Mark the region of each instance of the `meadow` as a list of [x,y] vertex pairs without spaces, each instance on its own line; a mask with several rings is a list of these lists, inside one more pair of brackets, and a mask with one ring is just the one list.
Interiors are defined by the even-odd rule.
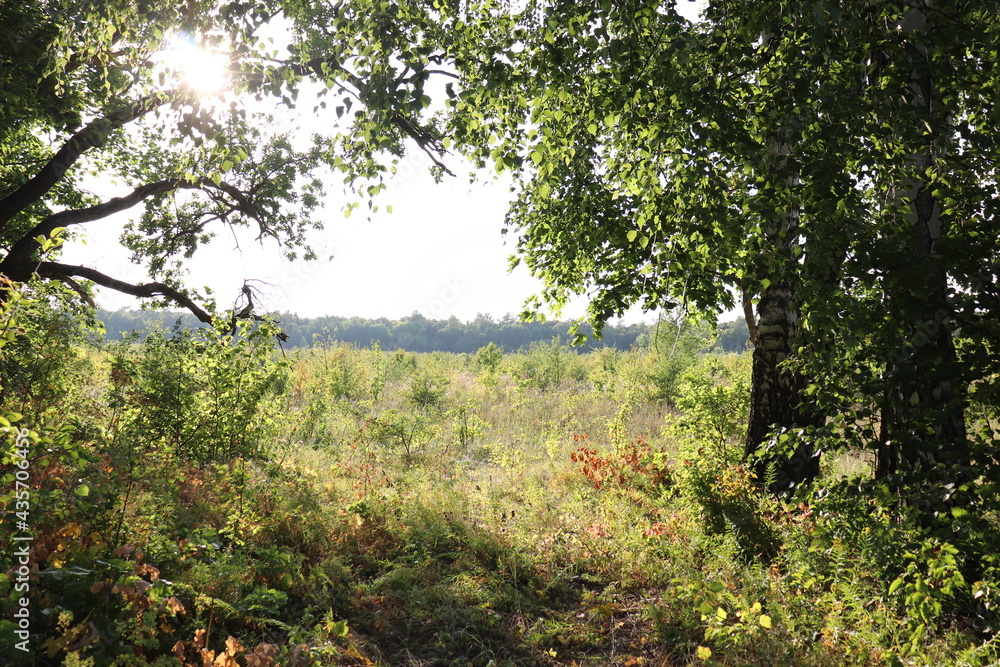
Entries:
[[[863,485],[871,464],[859,453],[824,458],[821,492],[790,502],[762,495],[740,460],[748,400],[749,354],[704,354],[711,332],[693,327],[627,352],[606,349],[582,354],[555,342],[510,355],[490,344],[474,354],[414,353],[329,343],[294,352],[276,352],[271,329],[239,326],[236,336],[207,330],[154,334],[144,341],[88,346],[73,320],[50,317],[5,347],[3,403],[9,423],[31,427],[31,656],[13,649],[14,563],[5,561],[0,590],[8,610],[0,622],[3,655],[44,665],[420,665],[987,665],[998,660],[990,616],[992,588],[966,578],[965,556],[928,533],[917,515],[892,512]],[[14,505],[12,456],[5,452],[5,505]]]

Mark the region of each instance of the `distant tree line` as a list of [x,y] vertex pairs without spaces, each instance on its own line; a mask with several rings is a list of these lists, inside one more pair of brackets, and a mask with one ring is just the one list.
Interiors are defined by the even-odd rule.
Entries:
[[733,353],[742,353],[748,349],[749,336],[746,321],[742,317],[732,321],[719,323],[717,329],[716,338],[713,351],[719,351]]
[[[472,353],[492,342],[508,353],[529,348],[532,344],[556,341],[567,345],[571,338],[569,331],[572,323],[566,321],[524,322],[511,314],[498,319],[481,314],[467,324],[454,317],[446,320],[433,320],[416,313],[399,320],[330,316],[306,318],[290,313],[277,315],[282,329],[288,338],[284,345],[289,348],[302,348],[335,341],[367,349],[375,340],[383,349],[403,349],[414,352],[437,352]],[[120,310],[116,311],[99,310],[98,317],[104,323],[107,340],[117,340],[135,331],[142,337],[144,331],[194,327],[202,325],[192,315],[178,312]],[[583,352],[606,347],[624,350],[644,346],[655,324],[606,325],[601,341],[591,338],[592,330],[586,326],[581,330],[588,336],[588,341],[578,349]],[[714,351],[741,352],[745,350],[747,337],[745,322],[720,323]]]

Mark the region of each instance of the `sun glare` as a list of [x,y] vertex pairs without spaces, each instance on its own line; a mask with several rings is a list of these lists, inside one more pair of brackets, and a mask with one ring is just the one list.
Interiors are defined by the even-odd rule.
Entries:
[[199,94],[204,95],[221,92],[229,83],[229,60],[225,54],[203,48],[197,44],[189,37],[178,37],[171,42],[168,47],[158,54],[157,62],[166,75],[176,77],[184,84]]

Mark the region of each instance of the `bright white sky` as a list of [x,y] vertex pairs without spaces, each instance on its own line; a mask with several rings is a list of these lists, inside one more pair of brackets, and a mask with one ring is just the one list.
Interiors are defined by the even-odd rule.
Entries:
[[[346,200],[338,178],[331,187],[321,218],[325,228],[309,235],[319,260],[289,262],[280,257],[275,242],[256,243],[249,232],[236,239],[227,231],[219,234],[212,244],[199,250],[189,265],[189,287],[210,286],[221,308],[230,306],[246,279],[264,294],[263,307],[269,311],[293,312],[305,317],[332,315],[398,319],[419,312],[432,320],[454,317],[467,322],[483,312],[498,318],[508,313],[519,313],[526,299],[542,286],[523,266],[508,273],[508,259],[514,250],[515,237],[500,234],[510,197],[507,184],[484,179],[472,184],[462,175],[435,184],[427,170],[428,159],[413,153],[379,199],[380,209],[370,222],[360,209],[346,219],[341,209]],[[62,261],[93,266],[114,277],[135,283],[149,280],[142,267],[132,264],[117,240],[129,212],[81,227],[80,240],[66,245]],[[140,300],[111,290],[98,289],[98,304],[107,309],[138,308]],[[565,309],[562,317],[573,318],[584,315],[586,303],[582,300]],[[109,183],[93,188],[106,198],[124,193]],[[454,156],[447,164],[459,175],[468,172]],[[625,321],[652,321],[655,316],[635,313]],[[392,214],[384,213],[385,205],[392,205]]]
[[[339,179],[334,177],[322,217],[326,228],[310,236],[320,260],[288,262],[280,258],[274,243],[256,244],[249,235],[236,240],[228,231],[194,255],[187,284],[192,288],[211,287],[221,309],[231,306],[246,279],[264,293],[263,309],[314,317],[325,315],[402,318],[416,311],[431,319],[457,318],[467,322],[482,312],[496,317],[521,312],[525,299],[539,291],[541,284],[522,266],[510,274],[507,267],[515,239],[500,234],[510,197],[507,184],[481,179],[470,186],[467,166],[453,156],[446,162],[457,176],[436,184],[427,172],[428,158],[415,150],[379,199],[380,209],[391,204],[393,214],[377,213],[369,223],[360,210],[346,220],[341,210],[345,201]],[[132,264],[116,240],[129,213],[86,225],[78,241],[67,245],[62,261],[93,266],[112,276],[132,282],[149,280],[142,268]],[[101,288],[97,300],[104,309],[138,308],[139,299]],[[561,317],[574,318],[584,315],[586,304],[582,299],[567,306]],[[102,196],[118,196],[124,192],[110,183],[93,187]],[[653,321],[656,315],[636,312],[624,318],[626,322]]]

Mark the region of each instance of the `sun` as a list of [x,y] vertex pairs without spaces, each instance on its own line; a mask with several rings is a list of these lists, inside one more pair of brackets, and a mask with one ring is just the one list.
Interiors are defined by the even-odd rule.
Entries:
[[183,35],[171,40],[155,59],[159,70],[168,76],[175,77],[185,86],[200,95],[208,95],[221,92],[228,86],[230,64],[228,56],[224,53],[207,49],[197,44],[191,36]]

